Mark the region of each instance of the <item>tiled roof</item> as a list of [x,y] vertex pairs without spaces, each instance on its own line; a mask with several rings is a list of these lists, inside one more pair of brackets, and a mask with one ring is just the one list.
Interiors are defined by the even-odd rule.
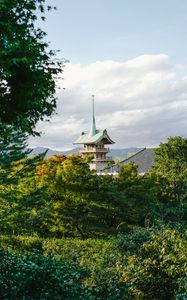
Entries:
[[128,158],[110,167],[108,167],[101,171],[105,172],[103,173],[108,173],[119,172],[121,166],[130,162],[133,162],[138,165],[138,172],[141,174],[147,173],[151,168],[154,164],[155,158],[155,148],[145,148]]
[[101,140],[105,140],[105,144],[111,144],[115,143],[110,139],[106,130],[96,130],[96,133],[93,135],[90,134],[90,131],[86,132],[81,133],[83,134],[72,144],[94,144],[100,142]]

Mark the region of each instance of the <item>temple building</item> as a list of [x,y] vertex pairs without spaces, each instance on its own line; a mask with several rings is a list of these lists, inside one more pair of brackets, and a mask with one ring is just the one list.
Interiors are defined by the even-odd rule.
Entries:
[[109,136],[106,129],[102,130],[98,130],[96,127],[94,108],[94,95],[92,95],[93,107],[93,114],[92,118],[91,127],[89,131],[82,132],[80,137],[73,143],[77,145],[83,144],[84,148],[80,150],[80,154],[83,156],[88,155],[92,155],[93,158],[90,164],[90,168],[95,170],[98,172],[104,169],[110,165],[114,163],[112,157],[107,156],[108,152],[110,151],[109,148],[105,148],[105,145],[114,144],[114,143]]

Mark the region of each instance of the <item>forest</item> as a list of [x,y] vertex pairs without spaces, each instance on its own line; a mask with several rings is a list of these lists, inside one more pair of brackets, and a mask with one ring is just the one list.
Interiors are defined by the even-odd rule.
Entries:
[[89,168],[90,157],[84,158],[77,155],[57,155],[50,158],[45,158],[45,154],[28,158],[24,135],[16,133],[12,137],[11,144],[0,144],[1,167],[0,172],[0,228],[1,258],[0,279],[1,283],[0,294],[3,299],[182,299],[186,299],[187,245],[187,232],[186,228],[187,212],[187,140],[180,137],[170,137],[166,143],[161,143],[156,150],[156,162],[151,171],[143,176],[138,174],[136,165],[132,163],[122,166],[118,176],[114,177],[108,175],[100,176]]
[[43,21],[46,11],[54,8],[45,6],[45,0],[15,0],[11,1],[1,0],[0,6],[0,187],[0,299],[46,299],[119,300],[144,299],[167,300],[174,299],[183,300],[187,299],[187,139],[179,136],[169,137],[165,143],[161,143],[155,150],[156,157],[154,166],[147,174],[139,175],[137,170],[138,166],[132,163],[122,166],[118,176],[98,175],[88,167],[92,157],[83,158],[78,155],[56,155],[50,158],[45,158],[45,153],[34,156],[29,156],[28,137],[41,134],[35,130],[37,122],[51,116],[56,108],[55,90],[56,86],[56,76],[60,76],[63,69],[63,63],[54,59],[56,53],[48,49],[48,44],[44,41],[45,33],[34,26],[40,12]]

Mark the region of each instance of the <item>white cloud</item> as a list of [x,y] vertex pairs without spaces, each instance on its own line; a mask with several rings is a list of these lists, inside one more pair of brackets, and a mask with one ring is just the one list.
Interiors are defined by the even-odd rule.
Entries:
[[64,74],[64,80],[58,84],[67,89],[58,93],[58,105],[57,114],[52,119],[50,123],[40,123],[37,128],[45,133],[41,138],[30,138],[30,146],[45,146],[58,149],[62,149],[71,148],[73,142],[83,130],[89,129],[91,118],[91,95],[95,93],[96,116],[97,126],[101,128],[106,128],[114,141],[116,141],[115,147],[144,146],[153,146],[157,145],[171,135],[186,135],[187,121],[186,117],[187,109],[187,75],[182,78],[179,77],[178,71],[182,66],[170,64],[168,56],[164,54],[157,55],[143,55],[126,62],[104,61],[100,61],[84,66],[77,64],[68,64],[65,69]]

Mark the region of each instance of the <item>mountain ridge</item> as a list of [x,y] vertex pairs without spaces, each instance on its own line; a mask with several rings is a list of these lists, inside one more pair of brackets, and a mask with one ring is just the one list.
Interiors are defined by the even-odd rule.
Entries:
[[[45,152],[46,150],[47,152],[45,157],[48,158],[53,156],[54,155],[62,154],[66,155],[77,154],[81,148],[78,147],[67,150],[57,151],[59,150],[53,150],[49,148],[43,147],[36,147],[31,151],[30,156],[35,155],[37,155]],[[127,158],[132,155],[143,149],[143,146],[142,148],[136,147],[130,147],[128,148],[118,148],[110,149],[110,156],[112,156],[114,160],[121,160]]]

